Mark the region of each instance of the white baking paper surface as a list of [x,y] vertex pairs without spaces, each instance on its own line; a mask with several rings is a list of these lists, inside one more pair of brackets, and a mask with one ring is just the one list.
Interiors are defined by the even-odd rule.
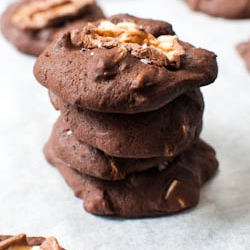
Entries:
[[[140,16],[169,21],[180,38],[193,44],[216,52],[218,56],[219,72],[218,78],[213,85],[202,88],[206,105],[202,137],[215,147],[220,164],[220,170],[214,179],[206,184],[202,190],[199,205],[194,209],[175,215],[158,218],[140,219],[119,219],[99,217],[86,213],[82,208],[82,201],[75,197],[58,172],[46,162],[42,152],[43,146],[49,136],[52,125],[58,115],[50,104],[46,89],[39,85],[33,77],[32,70],[35,59],[18,52],[0,35],[0,183],[0,234],[17,234],[23,232],[29,235],[56,236],[65,249],[76,250],[126,250],[130,249],[145,250],[189,250],[225,249],[229,250],[242,249],[250,249],[250,76],[235,49],[237,43],[250,38],[250,20],[226,20],[192,12],[182,0],[160,0],[156,1],[142,0],[102,0],[98,1],[108,15],[126,12]],[[0,13],[11,1],[0,0]]]

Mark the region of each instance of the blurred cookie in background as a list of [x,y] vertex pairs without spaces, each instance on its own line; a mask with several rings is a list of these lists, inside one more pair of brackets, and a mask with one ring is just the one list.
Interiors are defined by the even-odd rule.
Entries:
[[82,26],[84,22],[96,20],[105,17],[101,9],[94,0],[34,0],[21,0],[9,6],[3,14],[1,18],[1,30],[6,39],[16,47],[20,51],[27,54],[38,56],[48,45],[53,39],[58,32],[70,29],[78,28]]
[[236,48],[238,52],[245,62],[246,68],[247,66],[248,71],[250,71],[250,38],[248,41],[240,43],[241,44],[238,44]]
[[191,7],[190,8],[196,11],[204,12],[205,13],[212,16],[225,18],[230,19],[241,19],[250,18],[250,0],[186,0],[187,4]]

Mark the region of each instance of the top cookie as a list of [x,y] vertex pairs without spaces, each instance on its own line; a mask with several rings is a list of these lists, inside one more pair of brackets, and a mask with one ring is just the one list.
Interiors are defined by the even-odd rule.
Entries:
[[48,46],[58,32],[62,32],[69,29],[82,27],[84,21],[93,21],[104,17],[102,10],[97,6],[95,0],[22,0],[10,5],[4,13],[1,19],[1,30],[4,36],[19,50],[24,53],[37,56]]
[[178,39],[172,29],[171,25],[165,22],[148,19],[142,19],[127,15],[117,15],[108,19],[88,24],[81,30],[73,30],[64,34],[56,41],[51,44],[37,59],[34,69],[34,73],[38,81],[71,104],[80,106],[95,111],[118,113],[137,113],[155,110],[165,105],[184,92],[213,82],[217,75],[217,66],[215,54],[206,50],[195,47]]
[[220,17],[224,18],[233,19],[241,19],[250,18],[250,0],[198,0],[186,0],[186,1],[190,6],[193,10],[200,11],[212,16]]

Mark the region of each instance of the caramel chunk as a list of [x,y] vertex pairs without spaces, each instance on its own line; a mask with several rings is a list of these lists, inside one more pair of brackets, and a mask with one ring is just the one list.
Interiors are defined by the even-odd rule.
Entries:
[[109,21],[103,21],[97,26],[89,23],[89,24],[83,28],[82,34],[75,30],[71,32],[71,40],[74,45],[78,46],[82,46],[87,49],[100,48],[107,48],[120,47],[124,48],[134,56],[138,58],[147,60],[147,63],[152,63],[161,66],[171,66],[175,68],[179,68],[181,64],[181,60],[185,53],[184,49],[179,42],[177,36],[173,35],[162,35],[157,38],[151,34],[146,32],[139,26],[131,22],[122,22],[115,24]]
[[37,29],[41,29],[48,26],[52,24],[57,20],[63,17],[71,17],[76,15],[86,6],[94,3],[94,0],[32,0],[25,4],[13,15],[12,20],[19,28],[24,29],[31,29],[35,30]]

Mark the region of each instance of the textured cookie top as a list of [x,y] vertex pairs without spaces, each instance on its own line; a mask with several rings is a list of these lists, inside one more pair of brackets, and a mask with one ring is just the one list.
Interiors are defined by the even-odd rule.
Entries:
[[197,48],[178,39],[169,23],[148,19],[142,19],[127,15],[117,15],[108,19],[88,24],[81,30],[73,30],[64,34],[41,54],[34,67],[34,74],[40,83],[68,102],[88,109],[105,112],[124,113],[134,113],[145,112],[158,109],[171,101],[184,92],[206,85],[214,81],[217,75],[217,66],[215,54],[206,50]]
[[12,17],[12,21],[21,29],[31,29],[33,30],[37,29],[41,29],[49,26],[59,20],[66,17],[70,17],[78,15],[82,10],[82,9],[91,4],[93,4],[96,2],[93,0],[30,0],[25,3],[24,2]]
[[4,236],[0,235],[0,250],[64,250],[60,246],[58,242],[55,237],[50,237],[46,239],[42,237],[28,237],[27,238],[25,234],[19,234],[21,235],[11,236]]

